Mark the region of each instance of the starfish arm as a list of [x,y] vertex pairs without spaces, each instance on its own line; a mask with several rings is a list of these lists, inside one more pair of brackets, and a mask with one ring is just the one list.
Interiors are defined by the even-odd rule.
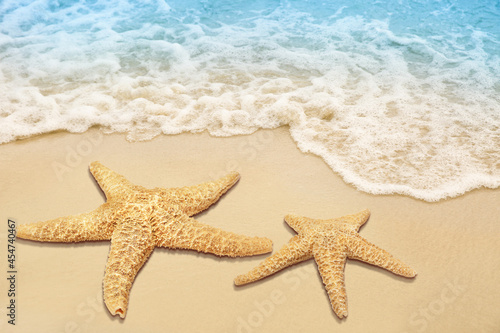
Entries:
[[313,219],[296,215],[292,214],[287,214],[285,218],[286,223],[298,233],[300,233],[306,231],[315,222]]
[[210,253],[220,256],[228,256],[232,257],[241,256],[248,256],[272,252],[272,241],[266,238],[258,237],[251,237],[240,235],[222,230],[202,223],[183,214],[172,217],[166,217],[154,224],[154,231],[157,246],[178,249],[186,249],[195,250],[199,252]]
[[106,167],[97,161],[93,161],[89,167],[91,172],[93,176],[98,183],[100,187],[105,194],[108,200],[118,197],[124,193],[129,189],[134,187],[138,187],[129,182],[126,178],[119,174]]
[[333,310],[340,319],[347,317],[347,296],[344,281],[344,268],[347,255],[341,246],[336,246],[333,250],[331,246],[314,245],[314,258],[317,264],[319,272],[321,276],[329,297],[331,304]]
[[193,186],[188,186],[179,188],[175,188],[167,190],[163,190],[163,196],[168,200],[180,206],[182,211],[189,216],[193,216],[205,210],[214,203],[238,181],[240,177],[237,172],[233,172],[213,182],[208,182]]
[[347,224],[348,225],[350,225],[352,230],[357,231],[358,231],[363,224],[365,224],[370,216],[370,210],[366,209],[356,214],[348,215],[347,215],[335,220],[338,220]]
[[312,258],[312,253],[311,248],[307,241],[302,236],[298,235],[294,237],[276,253],[266,259],[253,269],[247,273],[236,277],[235,282],[236,285],[242,285],[262,279],[292,265],[306,260]]
[[139,270],[144,264],[154,249],[153,237],[150,225],[146,222],[139,219],[128,217],[122,221],[113,232],[111,240],[111,246],[106,267],[103,285],[104,300],[109,312],[113,315],[118,314],[121,318],[125,317],[127,310],[130,290],[133,282]]
[[383,268],[392,272],[395,274],[407,277],[414,277],[417,273],[410,267],[394,257],[386,251],[369,242],[361,236],[357,235],[358,236],[349,238],[347,242],[347,254],[349,259],[355,259]]
[[114,225],[110,224],[106,216],[106,203],[95,210],[88,213],[63,217],[51,220],[29,224],[20,225],[17,230],[17,237],[25,239],[47,242],[77,242],[93,240],[110,240]]

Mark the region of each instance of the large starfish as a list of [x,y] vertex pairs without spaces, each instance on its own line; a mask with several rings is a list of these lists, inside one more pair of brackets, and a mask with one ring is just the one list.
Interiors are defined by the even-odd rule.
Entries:
[[235,285],[241,285],[256,281],[266,277],[294,264],[313,258],[316,262],[325,287],[328,293],[333,310],[340,319],[347,316],[347,299],[344,282],[344,269],[346,258],[360,260],[386,269],[396,274],[407,277],[416,277],[416,272],[384,250],[370,243],[358,234],[358,230],[368,219],[370,214],[367,209],[357,214],[344,216],[339,218],[324,220],[314,219],[292,215],[287,215],[284,220],[299,234],[294,237],[276,253],[266,259],[251,271],[235,278]]
[[19,225],[16,237],[33,240],[51,242],[71,242],[111,240],[111,245],[103,283],[104,300],[110,313],[124,318],[127,310],[130,289],[137,273],[149,257],[155,247],[164,247],[174,249],[189,249],[221,256],[246,256],[266,253],[272,251],[272,243],[268,238],[249,237],[227,232],[201,223],[189,217],[206,209],[239,180],[239,174],[234,172],[216,181],[188,187],[164,189],[160,188],[149,189],[134,185],[120,175],[105,167],[98,162],[94,162],[89,165],[91,172],[106,196],[107,201],[95,210],[87,213],[26,225]]

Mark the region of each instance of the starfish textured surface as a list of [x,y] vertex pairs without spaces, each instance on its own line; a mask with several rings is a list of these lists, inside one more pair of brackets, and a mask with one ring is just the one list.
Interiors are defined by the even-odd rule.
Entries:
[[344,216],[339,218],[326,220],[313,219],[294,215],[287,215],[284,220],[299,234],[294,237],[276,253],[266,259],[251,271],[235,278],[235,285],[242,285],[262,279],[292,265],[312,258],[316,261],[318,269],[330,299],[333,310],[340,319],[347,316],[347,299],[344,281],[344,269],[346,258],[360,260],[386,269],[396,274],[406,277],[416,277],[416,272],[384,250],[370,243],[358,234],[358,230],[368,219],[370,215],[368,209],[357,214]]
[[216,181],[188,187],[164,189],[160,188],[148,189],[132,184],[122,176],[107,168],[98,162],[90,163],[91,172],[106,196],[107,201],[95,210],[88,213],[64,217],[48,221],[19,226],[17,232],[18,238],[49,242],[71,242],[111,240],[111,245],[103,283],[104,302],[112,315],[118,314],[122,319],[126,316],[130,289],[137,273],[149,257],[155,247],[163,247],[175,249],[188,249],[220,256],[250,256],[270,252],[273,244],[268,238],[249,237],[221,230],[201,223],[190,217],[206,209],[214,203],[239,180],[239,174],[234,172]]

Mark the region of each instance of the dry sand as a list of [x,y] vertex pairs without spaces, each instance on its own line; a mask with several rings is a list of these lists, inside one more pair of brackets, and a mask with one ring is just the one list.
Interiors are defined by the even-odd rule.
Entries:
[[273,240],[275,252],[295,234],[282,220],[289,212],[319,219],[336,217],[369,208],[373,215],[359,233],[413,267],[419,273],[415,279],[406,279],[365,263],[348,261],[345,270],[349,317],[338,320],[331,308],[315,264],[312,260],[289,268],[264,280],[242,287],[234,287],[233,278],[251,269],[268,255],[233,259],[187,251],[156,249],[134,281],[126,320],[110,316],[102,300],[102,280],[110,242],[96,242],[73,244],[55,244],[16,240],[16,326],[8,325],[5,311],[8,304],[6,277],[0,285],[1,311],[0,331],[16,332],[375,332],[500,332],[500,190],[476,190],[461,197],[431,204],[403,196],[376,196],[363,193],[346,184],[319,157],[299,152],[285,128],[271,131],[259,131],[249,136],[214,138],[205,133],[158,137],[148,142],[127,143],[123,134],[101,135],[96,129],[82,134],[53,133],[0,146],[1,270],[7,275],[7,218],[23,224],[89,211],[104,202],[104,197],[87,169],[90,161],[98,160],[135,183],[148,187],[173,187],[195,184],[216,178],[233,169],[241,173],[241,180],[217,204],[195,218],[211,225],[242,234],[264,236]]

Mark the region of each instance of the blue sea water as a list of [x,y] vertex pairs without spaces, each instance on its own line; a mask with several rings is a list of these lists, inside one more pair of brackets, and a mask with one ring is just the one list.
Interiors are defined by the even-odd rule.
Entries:
[[500,187],[500,1],[450,0],[348,1],[238,0],[234,1],[156,0],[129,1],[115,0],[60,1],[52,0],[0,0],[0,143],[61,129],[82,133],[92,126],[99,126],[109,132],[127,132],[129,140],[147,140],[159,134],[207,131],[214,135],[223,136],[252,133],[260,128],[274,128],[286,125],[301,151],[318,154],[347,182],[364,191],[377,194],[399,193],[431,201],[459,195],[476,187]]

